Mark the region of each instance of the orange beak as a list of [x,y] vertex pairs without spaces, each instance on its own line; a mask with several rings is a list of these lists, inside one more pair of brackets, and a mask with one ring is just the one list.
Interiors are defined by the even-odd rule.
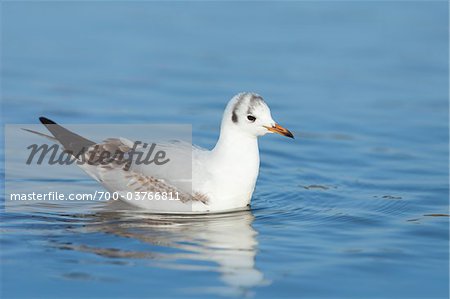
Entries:
[[275,126],[271,126],[273,127],[263,126],[269,131],[275,133],[292,138],[294,138],[293,134],[287,129],[283,127],[278,124],[273,125]]

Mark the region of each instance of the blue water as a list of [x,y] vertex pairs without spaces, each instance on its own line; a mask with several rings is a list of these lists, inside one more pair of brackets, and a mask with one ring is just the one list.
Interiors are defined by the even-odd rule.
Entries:
[[[2,99],[4,123],[37,123],[37,117],[43,114],[62,123],[192,123],[194,143],[211,149],[216,140],[224,105],[237,91],[258,91],[271,106],[273,118],[294,132],[296,140],[270,135],[260,139],[261,169],[250,212],[194,217],[157,216],[136,212],[104,212],[100,203],[47,208],[36,211],[10,213],[1,211],[1,297],[48,298],[76,297],[105,298],[223,297],[311,298],[448,298],[449,267],[448,2],[431,2],[230,2],[96,2],[2,2]],[[81,190],[96,184],[81,174],[71,180],[28,182],[43,190],[49,184]]]

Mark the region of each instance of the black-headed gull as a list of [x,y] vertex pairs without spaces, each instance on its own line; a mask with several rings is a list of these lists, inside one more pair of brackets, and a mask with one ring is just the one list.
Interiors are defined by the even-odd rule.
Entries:
[[[240,93],[233,97],[226,106],[221,125],[220,136],[214,148],[209,151],[194,146],[178,143],[160,145],[174,162],[183,159],[192,159],[192,168],[188,169],[191,180],[188,184],[177,179],[181,170],[175,163],[173,167],[158,168],[145,165],[132,163],[124,167],[124,163],[119,163],[115,160],[108,163],[83,163],[77,164],[91,176],[99,182],[110,192],[119,192],[124,200],[133,205],[153,212],[164,213],[195,213],[218,212],[247,209],[249,208],[259,171],[260,162],[258,144],[258,137],[270,133],[276,133],[293,138],[293,133],[279,125],[273,120],[268,106],[260,95],[253,93]],[[88,156],[96,155],[102,151],[117,151],[126,155],[133,146],[133,142],[123,138],[110,138],[100,143],[95,143],[68,130],[45,117],[41,117],[40,121],[44,124],[54,137],[38,133],[60,143],[64,149],[78,159]],[[177,200],[162,200],[148,197],[147,200],[125,200],[124,193],[130,194],[140,192],[148,194],[163,193],[177,194]]]

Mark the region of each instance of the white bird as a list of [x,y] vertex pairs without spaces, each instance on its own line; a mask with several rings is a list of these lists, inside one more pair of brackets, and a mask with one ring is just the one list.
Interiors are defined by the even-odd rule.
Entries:
[[[120,159],[103,163],[77,163],[82,169],[99,182],[110,192],[119,192],[121,200],[138,207],[157,213],[198,213],[219,212],[248,209],[256,183],[260,164],[258,144],[258,137],[270,133],[276,133],[293,138],[293,133],[279,125],[273,120],[268,106],[260,95],[253,93],[240,93],[232,98],[226,107],[221,124],[220,136],[213,150],[206,150],[179,142],[158,144],[158,148],[163,149],[171,162],[161,166],[137,164],[135,160],[126,168]],[[122,159],[128,155],[135,142],[122,138],[110,138],[100,143],[93,142],[72,132],[44,117],[40,117],[40,121],[44,124],[54,137],[33,131],[27,130],[59,142],[65,150],[79,160],[97,157],[104,151],[123,153]],[[191,167],[179,168],[187,158],[192,161]],[[164,201],[157,193],[165,195]]]

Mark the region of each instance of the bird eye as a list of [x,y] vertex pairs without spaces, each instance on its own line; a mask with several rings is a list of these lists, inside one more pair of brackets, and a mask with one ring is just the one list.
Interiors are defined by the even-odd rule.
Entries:
[[256,119],[257,118],[251,115],[248,115],[247,118],[249,121],[254,122]]

